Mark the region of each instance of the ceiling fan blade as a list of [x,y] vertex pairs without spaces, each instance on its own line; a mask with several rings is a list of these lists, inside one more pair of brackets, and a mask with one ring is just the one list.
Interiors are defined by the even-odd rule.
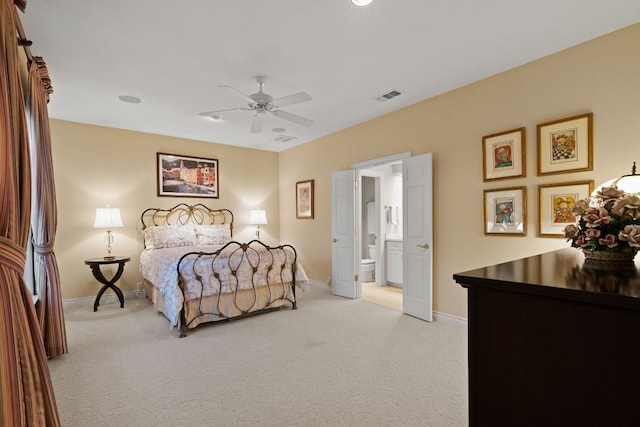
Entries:
[[228,85],[218,85],[218,87],[227,88],[231,89],[232,90],[244,98],[247,102],[251,103],[255,103],[255,101],[247,95],[245,94],[233,87]]
[[289,105],[291,105],[312,100],[311,96],[303,91],[298,93],[294,94],[280,98],[275,100],[271,102],[273,108],[277,108]]
[[235,108],[219,110],[199,113],[200,116],[210,117],[210,116],[218,114],[224,112],[235,111],[239,110],[246,111],[251,111],[251,108],[242,107],[240,108]]
[[256,114],[252,120],[250,132],[253,133],[260,133],[262,129],[263,119],[264,115],[262,114]]
[[279,110],[273,110],[272,113],[277,117],[299,124],[306,127],[311,127],[314,123],[314,121],[285,111]]

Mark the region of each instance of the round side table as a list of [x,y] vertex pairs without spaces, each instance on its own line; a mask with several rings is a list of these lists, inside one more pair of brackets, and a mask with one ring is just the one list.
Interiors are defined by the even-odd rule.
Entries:
[[[98,292],[94,305],[94,312],[98,310],[99,302],[102,296],[107,289],[112,289],[117,296],[120,302],[120,307],[124,309],[124,297],[122,291],[114,284],[119,280],[123,273],[125,264],[130,261],[130,257],[114,257],[112,258],[96,258],[84,260],[85,264],[89,265],[95,278],[104,285]],[[102,265],[111,265],[114,264],[118,264],[118,269],[114,276],[109,280],[107,280],[100,269]]]

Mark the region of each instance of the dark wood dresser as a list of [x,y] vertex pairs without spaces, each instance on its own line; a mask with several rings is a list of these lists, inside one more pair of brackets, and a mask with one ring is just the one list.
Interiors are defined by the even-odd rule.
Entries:
[[640,426],[640,273],[637,262],[626,267],[606,268],[584,262],[583,255],[573,247],[557,251],[455,274],[453,279],[468,290],[469,421],[471,426]]

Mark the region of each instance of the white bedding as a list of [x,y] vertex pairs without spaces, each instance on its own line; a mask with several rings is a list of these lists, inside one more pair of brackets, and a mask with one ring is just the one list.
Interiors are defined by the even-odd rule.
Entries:
[[[183,262],[181,272],[186,281],[185,294],[189,300],[205,295],[213,295],[219,292],[233,292],[237,289],[249,289],[253,287],[265,286],[268,266],[273,264],[272,269],[268,271],[269,284],[285,283],[289,285],[292,281],[290,269],[282,269],[285,259],[284,251],[278,250],[270,252],[261,246],[256,245],[257,253],[250,248],[246,253],[240,250],[231,253],[225,249],[224,254],[216,258],[214,264],[219,280],[214,275],[211,268],[211,257],[200,258],[194,268],[195,255],[189,257],[190,262]],[[177,264],[184,254],[192,252],[214,252],[220,249],[222,245],[194,246],[172,247],[157,249],[145,249],[140,255],[140,270],[144,278],[154,286],[163,297],[165,305],[163,311],[173,325],[177,325],[180,311],[183,305],[183,296],[178,284]],[[300,263],[296,267],[296,285],[302,287],[308,286],[309,281]],[[233,274],[231,270],[237,268],[238,264],[242,266]],[[203,285],[196,278],[196,274],[200,276]],[[277,258],[271,263],[272,253]],[[252,267],[256,268],[255,275]],[[244,255],[246,258],[240,262]],[[235,245],[227,248],[232,249]]]

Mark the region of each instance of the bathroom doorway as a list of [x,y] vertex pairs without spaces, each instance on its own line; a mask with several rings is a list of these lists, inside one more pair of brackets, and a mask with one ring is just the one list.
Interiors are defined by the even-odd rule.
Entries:
[[359,293],[360,299],[402,311],[402,173],[402,161],[394,161],[367,168],[360,169],[358,173],[359,181],[359,211],[360,249],[360,279],[361,289]]

